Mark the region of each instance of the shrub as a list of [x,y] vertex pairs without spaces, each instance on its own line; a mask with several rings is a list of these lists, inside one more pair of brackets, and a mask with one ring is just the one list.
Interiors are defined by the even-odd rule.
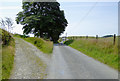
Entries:
[[[9,42],[12,38],[10,34],[11,33],[9,33],[6,31],[2,29],[0,29],[2,33],[0,33],[0,37],[2,38],[2,45],[6,45],[10,43]],[[2,35],[1,36],[1,34],[2,34]]]

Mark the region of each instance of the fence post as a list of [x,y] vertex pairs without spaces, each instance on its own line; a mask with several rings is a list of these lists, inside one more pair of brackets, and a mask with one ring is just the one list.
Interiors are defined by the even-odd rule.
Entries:
[[116,38],[116,34],[114,34],[114,39],[113,43],[115,46]]
[[96,39],[98,39],[98,35],[96,35]]
[[86,39],[88,39],[88,36],[86,36]]

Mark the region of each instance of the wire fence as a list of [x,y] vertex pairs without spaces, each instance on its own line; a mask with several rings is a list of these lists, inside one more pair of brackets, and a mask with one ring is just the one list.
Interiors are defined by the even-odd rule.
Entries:
[[77,39],[84,38],[87,40],[88,39],[93,38],[97,40],[99,40],[101,38],[105,38],[112,37],[113,39],[112,38],[113,42],[113,45],[115,45],[117,40],[117,36],[118,37],[115,33],[114,35],[112,35],[100,37],[97,35],[94,37],[86,35],[87,36],[73,36],[63,37],[61,38],[65,40],[65,41],[69,40],[73,40]]

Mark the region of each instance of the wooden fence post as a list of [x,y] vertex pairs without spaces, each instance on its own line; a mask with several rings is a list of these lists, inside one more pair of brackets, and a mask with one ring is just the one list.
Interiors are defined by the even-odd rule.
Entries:
[[96,39],[98,39],[98,35],[96,35]]
[[116,38],[116,34],[114,34],[114,38],[113,43],[115,46]]
[[86,36],[86,39],[88,39],[88,36]]

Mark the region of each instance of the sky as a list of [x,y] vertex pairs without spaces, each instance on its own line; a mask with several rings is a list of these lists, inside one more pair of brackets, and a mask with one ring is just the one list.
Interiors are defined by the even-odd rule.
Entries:
[[[67,32],[67,36],[84,36],[88,35],[89,36],[93,36],[97,35],[102,36],[110,34],[118,34],[118,2],[114,0],[114,2],[112,1],[107,0],[106,2],[102,1],[95,0],[90,2],[83,0],[85,1],[71,0],[65,2],[63,1],[59,1],[59,0],[57,1],[61,4],[60,5],[61,10],[64,10],[65,16],[68,22],[68,27],[67,25],[65,32],[60,36],[65,36]],[[0,18],[8,17],[12,18],[14,22],[14,26],[15,26],[12,32],[16,33],[23,34],[22,25],[18,24],[16,24],[15,19],[17,13],[21,11],[22,11],[22,0],[12,0],[8,1],[6,0],[2,0],[4,1],[0,1]]]

